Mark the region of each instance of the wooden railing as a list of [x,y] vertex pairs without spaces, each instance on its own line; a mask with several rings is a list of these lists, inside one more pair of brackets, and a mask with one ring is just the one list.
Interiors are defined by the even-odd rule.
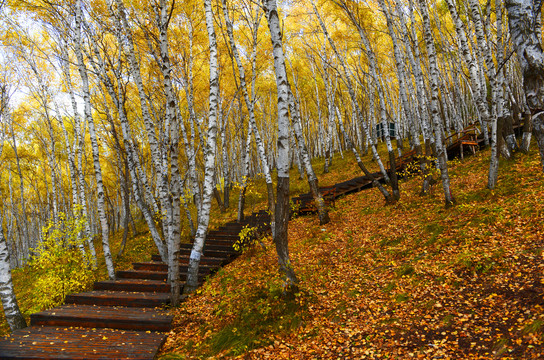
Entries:
[[450,146],[455,146],[459,145],[460,156],[462,160],[464,156],[463,146],[468,146],[474,155],[479,147],[477,136],[478,138],[479,131],[475,123],[467,127],[461,131],[453,134],[446,138],[446,143],[450,143]]

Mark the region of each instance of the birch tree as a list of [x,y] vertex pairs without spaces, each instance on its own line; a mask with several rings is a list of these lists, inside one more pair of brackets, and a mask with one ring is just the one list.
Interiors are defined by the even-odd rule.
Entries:
[[542,1],[522,0],[505,0],[506,8],[508,12],[510,34],[511,34],[513,44],[519,60],[523,74],[523,84],[526,103],[531,113],[533,124],[533,133],[536,139],[539,149],[544,172],[544,53],[542,49],[541,37],[539,29],[536,25],[541,14]]
[[[81,135],[80,124],[81,121],[73,87],[69,66],[69,57],[62,41],[59,46],[61,67],[64,77],[64,81],[69,94],[71,106],[74,113],[73,118],[73,145],[70,147],[67,130],[62,119],[61,124],[64,134],[66,146],[68,153],[72,186],[72,194],[74,207],[79,206],[81,214],[86,220],[88,217],[87,211],[86,196],[83,181],[83,175],[77,164],[82,162],[81,153],[83,146],[83,140]],[[85,221],[85,236],[91,254],[91,258],[95,267],[97,264],[97,258],[90,228],[89,221]]]
[[26,322],[19,309],[13,286],[10,264],[10,258],[6,238],[4,237],[3,222],[3,217],[0,213],[0,297],[6,319],[12,331],[26,327]]
[[301,126],[301,120],[299,108],[295,98],[290,88],[289,89],[289,106],[291,114],[293,131],[298,145],[298,150],[301,157],[299,161],[303,164],[306,172],[310,190],[317,208],[318,210],[318,215],[321,225],[328,223],[330,220],[323,197],[319,189],[318,180],[311,164],[306,144]]
[[454,199],[450,187],[450,181],[448,173],[446,149],[442,139],[443,127],[439,114],[439,104],[438,70],[434,42],[426,0],[419,0],[419,3],[422,17],[425,42],[428,56],[431,87],[431,111],[433,124],[435,132],[435,151],[440,171],[445,200],[446,208],[454,204]]
[[[261,13],[256,14],[253,22],[252,37],[252,51],[250,57],[252,67],[251,90],[251,99],[250,97],[243,64],[234,38],[233,27],[229,14],[226,0],[222,0],[223,10],[229,42],[233,57],[236,62],[240,82],[240,86],[246,107],[248,111],[250,125],[248,127],[248,139],[250,139],[249,128],[254,135],[256,145],[264,175],[267,189],[269,211],[271,215],[271,229],[275,229],[275,211],[274,207],[275,203],[274,196],[272,179],[269,164],[266,155],[262,138],[256,122],[255,113],[255,104],[256,94],[255,90],[256,72],[257,39],[259,26],[261,19]],[[247,163],[249,153],[245,153],[245,158]],[[243,204],[239,210],[239,219],[241,208],[243,212]],[[245,149],[250,149],[247,145]],[[241,191],[240,195],[243,195]]]
[[190,256],[186,283],[184,289],[184,293],[188,294],[194,291],[198,285],[198,268],[204,245],[209,222],[211,204],[211,200],[214,184],[213,180],[215,169],[217,122],[219,107],[219,80],[218,57],[218,49],[214,24],[211,0],[205,0],[204,3],[210,55],[209,60],[209,72],[210,76],[208,124],[206,144],[204,149],[205,157],[205,170],[202,209],[198,221],[197,231]]
[[[358,102],[353,84],[351,79],[351,75],[346,64],[344,59],[338,50],[335,43],[331,37],[319,12],[313,0],[311,2],[313,10],[319,22],[321,28],[342,68],[344,73],[344,77],[352,103],[356,110],[360,124],[363,128],[366,137],[370,139],[370,132],[366,123],[363,118],[362,111]],[[377,162],[381,172],[388,183],[390,179],[378,153],[374,142],[372,142],[371,147],[373,155]],[[358,27],[358,31],[363,28]]]
[[[12,331],[26,327],[26,322],[19,309],[13,286],[10,262],[10,256],[7,241],[4,235],[4,217],[0,211],[0,298],[6,319]],[[4,116],[7,111],[8,89],[6,84],[0,82],[0,156],[2,155],[5,135],[4,128]]]
[[285,289],[288,291],[295,291],[298,287],[298,280],[290,260],[288,245],[288,225],[290,209],[289,204],[289,135],[290,131],[289,116],[289,100],[290,92],[283,49],[282,35],[277,7],[276,0],[263,0],[263,4],[271,37],[274,61],[274,68],[276,77],[277,99],[278,132],[277,147],[277,166],[278,172],[276,196],[276,227],[274,240],[281,272],[283,272],[285,279]]
[[115,271],[112,257],[109,245],[109,231],[105,208],[105,195],[102,177],[102,172],[97,138],[94,121],[91,111],[90,90],[88,75],[81,47],[82,45],[82,35],[81,31],[82,25],[82,7],[81,0],[76,0],[75,28],[75,49],[77,60],[77,66],[82,82],[83,88],[84,110],[85,117],[88,125],[92,148],[93,162],[97,188],[97,207],[101,229],[103,251],[108,275],[110,279],[115,279]]

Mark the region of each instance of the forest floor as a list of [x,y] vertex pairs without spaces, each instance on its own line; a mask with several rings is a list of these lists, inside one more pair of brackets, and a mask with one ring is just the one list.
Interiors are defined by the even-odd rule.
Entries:
[[[178,308],[170,310],[176,315],[174,327],[161,352],[161,359],[219,358],[270,359],[368,358],[481,359],[498,358],[527,359],[544,357],[544,211],[544,180],[537,152],[533,149],[528,155],[518,154],[512,161],[502,161],[497,189],[493,191],[486,189],[489,151],[483,151],[460,162],[456,160],[450,162],[452,189],[457,202],[453,208],[444,209],[441,184],[435,184],[431,196],[419,197],[421,179],[417,176],[401,180],[401,200],[394,206],[384,206],[383,198],[377,189],[367,190],[341,198],[330,211],[331,223],[320,227],[316,216],[295,217],[289,224],[289,240],[292,262],[300,282],[301,292],[293,298],[285,298],[272,239],[264,238],[265,249],[257,245],[247,249],[243,255],[209,279],[201,289]],[[27,267],[13,271],[15,287],[20,306],[26,316],[43,309],[36,295],[35,279],[39,274]],[[135,237],[131,233],[124,256],[116,261],[116,269],[128,269],[133,261],[148,261],[155,248],[142,222]],[[329,174],[322,174],[323,160],[314,164],[323,187],[361,175],[350,153],[342,159],[337,154]],[[250,212],[266,207],[266,194],[261,180],[251,184],[247,194],[246,210]],[[235,218],[237,193],[232,191],[230,210],[222,214],[213,208],[211,228]],[[293,169],[291,191],[293,195],[308,191],[307,184]],[[111,237],[112,253],[116,253],[122,238],[122,230]],[[106,271],[102,260],[95,280],[106,279]],[[8,333],[7,326],[0,313],[0,334]],[[377,167],[368,156],[363,160],[376,172]]]
[[[494,191],[486,189],[489,151],[483,151],[461,162],[455,160],[450,163],[450,174],[456,206],[445,209],[441,184],[435,184],[431,196],[419,197],[421,178],[417,176],[401,181],[401,199],[396,205],[384,206],[383,198],[377,189],[367,190],[341,198],[330,211],[331,223],[320,227],[316,216],[295,217],[289,224],[289,243],[292,262],[300,283],[301,292],[290,298],[284,297],[274,246],[270,237],[264,239],[265,249],[258,245],[248,248],[242,256],[222,269],[180,307],[172,310],[176,322],[162,350],[160,359],[218,358],[269,359],[378,358],[401,359],[412,358],[435,359],[534,359],[544,357],[544,178],[538,154],[534,150],[526,155],[518,153],[512,161],[501,161],[498,185]],[[359,175],[351,158],[347,155],[344,160],[336,160],[331,173],[319,177],[322,187]],[[304,186],[295,181],[295,190]]]

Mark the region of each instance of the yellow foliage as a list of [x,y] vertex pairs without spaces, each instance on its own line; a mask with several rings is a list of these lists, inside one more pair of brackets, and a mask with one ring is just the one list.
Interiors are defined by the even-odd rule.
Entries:
[[47,226],[42,228],[43,241],[33,250],[34,254],[29,264],[40,275],[35,282],[35,297],[40,300],[35,302],[36,309],[50,308],[63,303],[66,296],[70,293],[85,290],[94,280],[94,274],[89,265],[91,261],[87,253],[83,254],[81,250],[86,239],[81,235],[85,226],[85,219],[78,217],[69,217],[60,212],[58,222],[51,221]]

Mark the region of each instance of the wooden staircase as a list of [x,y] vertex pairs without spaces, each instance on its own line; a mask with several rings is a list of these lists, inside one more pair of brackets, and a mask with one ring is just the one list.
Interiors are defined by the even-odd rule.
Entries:
[[[165,312],[164,307],[169,303],[170,293],[170,286],[167,282],[168,266],[163,263],[158,255],[153,255],[151,261],[133,263],[133,270],[121,270],[116,272],[116,280],[96,281],[92,291],[68,295],[65,300],[65,304],[52,309],[32,314],[29,327],[15,332],[0,340],[0,359],[153,359],[166,337],[166,333],[171,329],[172,317]],[[240,254],[231,246],[240,239],[238,233],[247,225],[257,228],[257,234],[266,231],[270,218],[264,210],[251,215],[242,223],[230,222],[216,230],[209,231],[199,267],[199,283]],[[180,254],[180,280],[185,282],[192,244],[182,244]]]

